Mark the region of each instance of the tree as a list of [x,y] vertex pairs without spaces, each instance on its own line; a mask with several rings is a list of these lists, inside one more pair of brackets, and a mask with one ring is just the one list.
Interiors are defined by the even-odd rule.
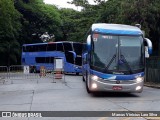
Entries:
[[[31,43],[42,42],[40,38],[40,37],[43,33],[48,32],[49,34],[53,34],[57,32],[58,28],[58,27],[60,24],[60,16],[58,10],[55,6],[46,4],[43,3],[43,0],[16,0],[16,1],[15,5],[17,10],[23,15],[23,19],[21,20],[23,25],[23,33],[21,36],[20,40],[23,40],[25,35],[25,40],[21,42],[24,43]],[[57,37],[56,35],[55,37]]]
[[61,22],[60,31],[62,38],[61,40],[65,41],[69,40],[74,41],[73,39],[75,39],[72,37],[76,36],[73,34],[76,32],[77,24],[78,16],[76,16],[80,13],[79,12],[72,9],[68,9],[62,8],[64,9],[60,9],[61,18]]
[[160,44],[158,44],[160,40],[159,35],[160,37],[160,29],[159,25],[160,17],[159,15],[160,11],[160,4],[158,0],[123,0],[119,1],[115,0],[109,0],[104,4],[105,8],[105,10],[104,8],[102,13],[101,11],[101,17],[100,15],[99,21],[109,23],[114,23],[125,24],[134,25],[138,23],[141,24],[142,28],[145,32],[147,37],[151,39],[153,43],[154,53],[154,55],[158,55],[158,49],[160,49],[160,46],[157,46]]
[[21,14],[15,9],[13,0],[0,0],[0,53],[1,57],[0,61],[0,65],[6,65],[15,64],[17,63],[17,59],[16,57],[18,53],[19,47],[17,40],[17,39],[19,36],[21,29],[21,24],[20,22]]
[[76,41],[82,42],[85,38],[85,36],[90,27],[93,23],[97,22],[101,14],[100,14],[103,7],[104,1],[98,1],[98,4],[96,5],[90,5],[87,0],[74,0],[71,2],[70,3],[83,8],[82,10],[78,12],[78,11],[66,9],[59,10],[61,11],[62,26],[62,32],[64,37],[62,38],[66,40],[66,36],[67,38],[67,40]]

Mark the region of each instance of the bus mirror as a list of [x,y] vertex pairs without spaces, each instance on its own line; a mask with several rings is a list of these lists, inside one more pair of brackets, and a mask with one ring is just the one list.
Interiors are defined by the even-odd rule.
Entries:
[[88,54],[86,52],[83,56],[86,61],[86,59]]
[[149,58],[148,48],[149,47],[145,46],[145,58]]
[[84,64],[85,63],[87,63],[87,59],[88,53],[84,53],[82,57],[83,57]]
[[74,59],[75,59],[77,55],[76,54],[74,51],[68,51],[73,54]]
[[152,54],[152,44],[151,40],[150,40],[147,38],[145,38],[145,43],[146,41],[147,45],[145,48],[145,52],[148,52],[149,55]]
[[91,35],[88,35],[87,40],[87,50],[90,51],[91,49]]

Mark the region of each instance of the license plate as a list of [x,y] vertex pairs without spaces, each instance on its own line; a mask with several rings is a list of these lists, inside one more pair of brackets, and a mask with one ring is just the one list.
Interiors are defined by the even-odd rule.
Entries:
[[113,86],[112,89],[115,90],[122,90],[122,86]]

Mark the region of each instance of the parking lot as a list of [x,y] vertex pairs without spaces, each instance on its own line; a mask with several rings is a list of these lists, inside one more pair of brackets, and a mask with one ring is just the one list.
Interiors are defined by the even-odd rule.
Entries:
[[[65,79],[53,79],[53,76],[42,77],[38,77],[21,79],[6,79],[4,83],[0,82],[0,111],[160,111],[160,107],[158,107],[160,103],[160,89],[151,88],[147,87],[144,87],[144,91],[141,93],[128,94],[116,93],[108,93],[88,94],[85,88],[85,84],[82,80],[82,76],[69,75],[65,75]],[[107,120],[146,120],[151,117],[141,117],[137,118],[133,117],[122,117],[118,118],[112,117],[84,117],[78,116],[71,119],[75,119],[82,120],[80,119]],[[35,118],[29,117],[31,118],[11,118],[9,119],[16,120],[22,119],[25,120],[36,120],[43,119],[47,120],[60,119],[65,119],[70,120],[70,117],[60,117],[52,118],[54,117]],[[152,119],[156,120],[160,119],[159,117],[152,117]],[[10,120],[7,118],[0,118],[0,120]]]

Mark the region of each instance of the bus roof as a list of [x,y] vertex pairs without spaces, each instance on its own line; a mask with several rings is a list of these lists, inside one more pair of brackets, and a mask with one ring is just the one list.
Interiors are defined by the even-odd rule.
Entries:
[[54,44],[56,42],[50,42],[48,43],[39,43],[27,44],[23,44],[23,46],[27,46],[36,45],[40,45],[51,44],[49,43]]
[[51,44],[64,43],[77,43],[82,44],[80,42],[68,41],[60,41],[58,42],[51,42],[39,43],[27,44],[23,44],[23,46],[27,46],[38,45],[42,45]]
[[93,24],[92,27],[92,32],[102,33],[107,34],[124,35],[142,35],[143,33],[138,27],[134,26],[119,24],[113,24],[99,23],[95,23],[97,24]]

